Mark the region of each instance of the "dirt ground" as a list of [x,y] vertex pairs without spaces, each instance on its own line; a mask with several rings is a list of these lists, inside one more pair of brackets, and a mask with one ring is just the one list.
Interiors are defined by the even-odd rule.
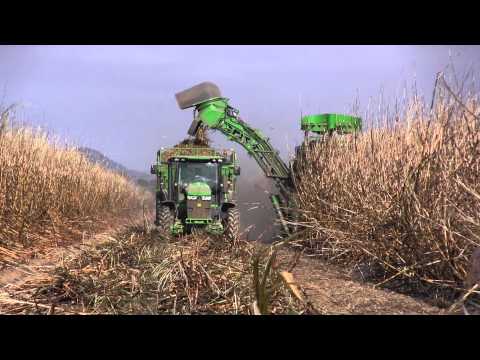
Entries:
[[15,248],[11,250],[3,249],[5,251],[0,252],[0,268],[0,314],[3,314],[2,308],[2,304],[11,304],[17,302],[21,304],[21,300],[16,299],[10,295],[14,289],[19,288],[26,283],[35,283],[42,279],[47,271],[53,269],[63,262],[64,257],[80,254],[83,250],[100,243],[110,240],[112,235],[136,222],[143,221],[143,213],[136,213],[121,219],[114,220],[109,219],[108,224],[102,224],[97,227],[100,233],[67,239],[63,239],[51,240],[42,242],[39,246],[31,249],[21,250]]
[[[316,259],[310,258],[306,255],[302,255],[292,272],[296,282],[303,291],[317,313],[333,315],[338,314],[349,314],[378,315],[387,314],[398,315],[402,314],[413,315],[435,315],[446,314],[445,310],[434,307],[408,296],[380,289],[376,289],[373,285],[354,281],[347,272]],[[0,272],[0,313],[2,313],[2,303],[10,306],[17,301],[21,306],[21,301],[11,296],[13,289],[21,287],[22,283],[38,281],[38,277],[44,276],[45,269],[53,268],[60,263],[65,256],[77,253],[88,247],[103,241],[108,241],[113,232],[106,231],[77,244],[66,247],[52,249],[43,256],[30,262],[6,269]],[[292,257],[292,252],[288,250],[281,250],[280,256]]]
[[[310,258],[303,254],[292,272],[297,282],[305,293],[306,297],[320,314],[385,315],[436,315],[445,314],[445,310],[434,307],[408,296],[381,289],[376,289],[373,285],[354,281],[347,272],[319,260]],[[288,255],[284,250],[283,252],[284,257]]]

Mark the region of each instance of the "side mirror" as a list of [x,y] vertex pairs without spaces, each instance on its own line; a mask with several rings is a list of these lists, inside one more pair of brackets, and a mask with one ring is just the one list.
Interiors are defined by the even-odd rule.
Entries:
[[235,167],[234,170],[234,175],[239,176],[241,172],[241,171],[240,167]]
[[157,165],[152,165],[150,170],[151,174],[156,174],[157,172]]

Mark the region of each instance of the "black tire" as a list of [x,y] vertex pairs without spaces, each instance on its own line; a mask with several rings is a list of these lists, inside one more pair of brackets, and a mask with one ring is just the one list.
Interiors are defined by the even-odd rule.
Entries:
[[234,243],[238,240],[240,233],[240,213],[237,208],[233,207],[234,208],[229,208],[226,212],[224,223],[224,235],[225,239],[229,242]]
[[155,220],[155,222],[154,222],[156,226],[159,226],[160,221],[160,217],[161,209],[162,205],[158,195],[157,193],[156,200],[156,204],[155,202],[156,207]]
[[158,202],[157,205],[157,225],[160,232],[165,235],[169,235],[171,230],[171,226],[173,225],[175,220],[174,215],[172,211],[168,206],[162,205],[158,205]]

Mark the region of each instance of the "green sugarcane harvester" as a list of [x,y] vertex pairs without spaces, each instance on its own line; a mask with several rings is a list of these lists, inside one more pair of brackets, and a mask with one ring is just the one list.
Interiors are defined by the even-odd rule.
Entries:
[[[265,137],[259,130],[253,128],[239,117],[239,111],[229,105],[229,99],[222,96],[218,87],[210,82],[204,82],[176,94],[176,99],[180,109],[194,108],[194,119],[188,131],[188,135],[195,136],[200,128],[217,130],[224,134],[228,139],[241,145],[256,161],[266,176],[274,180],[278,192],[269,196],[285,234],[290,235],[296,230],[292,221],[294,217],[295,201],[295,187],[293,177],[292,164],[288,165],[281,159],[279,153],[271,144],[269,138]],[[297,155],[310,143],[323,139],[326,135],[339,134],[350,134],[361,130],[361,118],[338,114],[305,115],[301,120],[301,129],[305,131],[305,142],[296,149]],[[230,182],[234,183],[235,170],[239,168],[236,160],[227,161],[224,166],[232,168]],[[232,201],[217,204],[226,210],[235,209],[236,203]],[[168,168],[164,167],[162,171],[156,174],[164,174]],[[228,219],[223,226],[228,228]],[[161,215],[159,220],[165,219],[165,216]],[[235,193],[237,189],[229,189]]]

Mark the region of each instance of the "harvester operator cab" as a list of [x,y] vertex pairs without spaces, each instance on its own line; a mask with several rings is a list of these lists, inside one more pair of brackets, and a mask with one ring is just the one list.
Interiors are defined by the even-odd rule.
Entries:
[[208,185],[212,189],[212,194],[216,194],[218,190],[218,166],[216,163],[208,162],[186,162],[180,164],[179,169],[178,178],[178,182],[180,186],[181,191],[186,191],[188,185],[197,182],[202,182]]

